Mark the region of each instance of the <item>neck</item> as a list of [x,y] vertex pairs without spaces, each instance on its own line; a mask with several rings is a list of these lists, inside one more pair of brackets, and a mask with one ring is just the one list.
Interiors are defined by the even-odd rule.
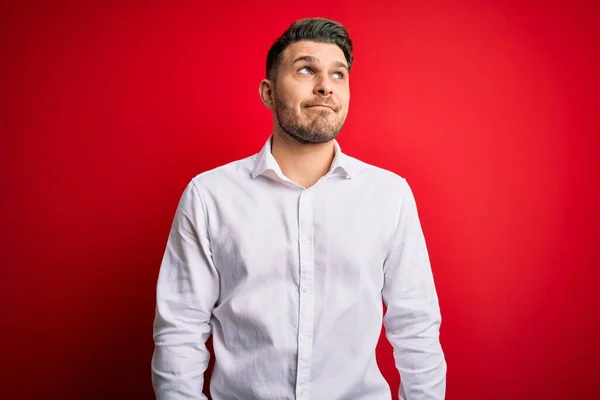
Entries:
[[306,188],[312,186],[323,176],[329,171],[335,154],[335,146],[333,141],[325,143],[313,144],[303,144],[297,142],[284,133],[275,132],[272,137],[271,150],[273,156],[282,170],[283,174],[296,183]]

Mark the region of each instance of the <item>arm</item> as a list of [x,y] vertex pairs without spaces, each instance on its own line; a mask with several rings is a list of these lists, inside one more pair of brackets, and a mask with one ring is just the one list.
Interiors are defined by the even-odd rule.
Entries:
[[387,337],[394,349],[395,362],[401,378],[399,396],[401,400],[444,400],[446,383],[446,363],[439,339],[439,330],[441,319],[437,295],[425,242],[417,211],[415,199],[408,183],[403,178],[402,185],[403,198],[397,228],[392,240],[389,252],[384,264],[384,283],[382,295],[387,311],[383,319]]
[[202,393],[204,380],[204,373],[207,368],[210,356],[205,344],[211,329],[209,324],[212,311],[218,298],[219,288],[218,274],[213,263],[207,231],[206,213],[196,186],[191,181],[184,191],[178,206],[170,232],[160,269],[157,286],[156,311],[154,323],[154,338],[155,346],[152,362],[152,381],[157,400],[207,399]]

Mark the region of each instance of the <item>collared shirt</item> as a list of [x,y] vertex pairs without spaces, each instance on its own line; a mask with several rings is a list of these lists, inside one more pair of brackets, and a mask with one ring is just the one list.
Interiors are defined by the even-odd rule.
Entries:
[[[185,188],[176,212],[159,272],[154,333],[155,349],[152,362],[152,378],[157,400],[205,399],[202,390],[210,355],[204,343],[212,332],[215,361],[210,387],[213,400],[294,399],[334,400],[389,400],[392,394],[377,365],[375,353],[383,321],[401,378],[400,398],[408,400],[444,399],[447,367],[439,339],[441,317],[428,254],[412,191],[404,177],[344,154],[335,139],[335,155],[329,171],[308,189],[285,177],[271,152],[271,135],[259,153],[197,175]],[[382,300],[388,309],[384,317]]]

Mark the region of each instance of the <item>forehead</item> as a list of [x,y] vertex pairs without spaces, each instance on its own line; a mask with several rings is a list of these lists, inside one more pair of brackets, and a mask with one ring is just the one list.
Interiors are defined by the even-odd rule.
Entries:
[[292,44],[287,47],[282,54],[282,59],[283,63],[288,65],[292,63],[297,57],[307,55],[313,56],[319,60],[323,64],[330,64],[336,61],[347,63],[343,51],[337,45],[329,43],[321,43],[309,41],[300,41]]

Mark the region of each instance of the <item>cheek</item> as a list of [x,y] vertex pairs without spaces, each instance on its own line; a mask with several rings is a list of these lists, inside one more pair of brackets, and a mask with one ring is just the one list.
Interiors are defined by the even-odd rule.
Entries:
[[300,106],[303,99],[294,94],[288,93],[285,97],[280,97],[280,101],[285,104],[287,109],[293,110],[294,113],[299,113],[301,110],[301,106]]
[[349,103],[350,99],[350,93],[348,89],[347,88],[341,92],[340,96],[340,100],[343,105],[347,107]]
[[290,78],[283,80],[280,90],[278,90],[278,94],[279,98],[289,106],[298,109],[302,101],[311,96],[311,89],[309,83],[296,80]]

